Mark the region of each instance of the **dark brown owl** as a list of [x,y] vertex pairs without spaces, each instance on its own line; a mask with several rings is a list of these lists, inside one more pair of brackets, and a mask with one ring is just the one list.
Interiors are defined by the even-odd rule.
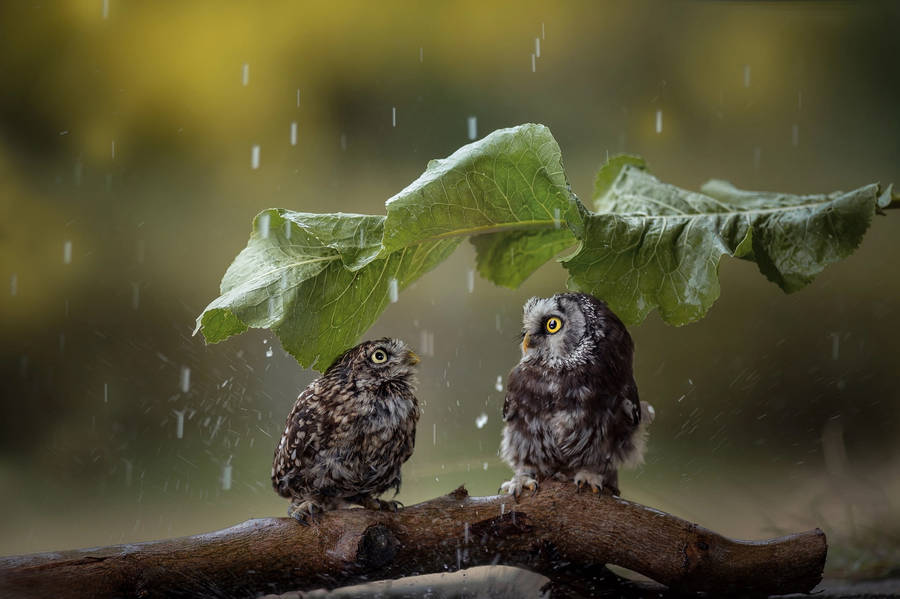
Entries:
[[402,340],[384,338],[362,343],[344,353],[300,394],[287,420],[285,431],[275,452],[272,474],[273,487],[279,494],[292,500],[287,514],[306,524],[316,513],[355,504],[371,509],[398,509],[399,502],[381,500],[376,497],[392,487],[399,492],[401,466],[413,452],[419,409],[414,393],[416,356]]
[[502,485],[501,490],[518,497],[524,487],[535,492],[539,481],[554,476],[575,482],[578,487],[619,495],[617,470],[620,466],[637,464],[642,460],[646,426],[653,418],[653,407],[640,400],[633,376],[633,342],[623,323],[601,300],[584,293],[562,293],[549,298],[532,298],[524,305],[522,359],[509,375],[503,413],[505,424],[501,446],[501,456],[515,471],[513,478]]

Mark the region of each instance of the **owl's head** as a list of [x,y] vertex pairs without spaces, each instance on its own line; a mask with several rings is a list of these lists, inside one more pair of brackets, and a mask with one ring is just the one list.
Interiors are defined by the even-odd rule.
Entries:
[[353,379],[358,387],[376,387],[388,382],[402,382],[414,386],[415,366],[420,360],[404,341],[385,337],[373,340],[365,341],[348,350],[338,357],[326,371],[325,376],[340,374]]
[[631,358],[632,344],[630,336],[622,323],[609,309],[605,303],[591,295],[583,293],[561,293],[548,298],[532,298],[525,303],[523,310],[522,349],[522,361],[540,363],[550,367],[570,367],[596,361],[599,353],[611,345],[628,353],[627,359]]

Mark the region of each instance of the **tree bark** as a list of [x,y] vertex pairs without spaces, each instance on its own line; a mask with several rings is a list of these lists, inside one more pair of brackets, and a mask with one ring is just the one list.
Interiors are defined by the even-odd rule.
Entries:
[[393,513],[356,509],[326,512],[315,525],[305,526],[289,518],[256,519],[209,534],[135,544],[0,558],[0,595],[7,597],[141,597],[180,596],[252,597],[259,594],[336,587],[367,581],[436,572],[452,571],[477,565],[504,564],[532,570],[559,581],[577,572],[597,572],[607,562],[628,568],[678,591],[743,592],[766,594],[808,592],[821,580],[827,549],[825,535],[820,529],[758,542],[732,540],[675,516],[616,497],[577,493],[574,485],[547,481],[534,496],[525,496],[516,504],[510,496],[470,497],[462,486],[450,494]]

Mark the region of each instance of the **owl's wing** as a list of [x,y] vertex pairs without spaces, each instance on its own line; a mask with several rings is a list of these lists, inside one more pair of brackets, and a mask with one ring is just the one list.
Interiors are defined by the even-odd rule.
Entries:
[[291,479],[302,475],[303,471],[311,465],[318,451],[320,444],[327,433],[319,423],[323,423],[323,402],[319,385],[312,384],[301,393],[288,417],[285,430],[275,455],[273,473],[273,481],[279,486],[291,486]]

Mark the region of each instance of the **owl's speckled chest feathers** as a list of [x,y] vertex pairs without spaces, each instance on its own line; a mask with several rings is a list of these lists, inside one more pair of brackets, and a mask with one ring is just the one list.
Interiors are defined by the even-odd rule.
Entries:
[[288,418],[286,429],[275,455],[272,477],[276,491],[285,497],[314,495],[336,497],[378,495],[392,487],[399,488],[401,466],[412,454],[419,411],[418,404],[410,386],[405,381],[387,381],[375,388],[323,377],[314,382],[302,393]]

